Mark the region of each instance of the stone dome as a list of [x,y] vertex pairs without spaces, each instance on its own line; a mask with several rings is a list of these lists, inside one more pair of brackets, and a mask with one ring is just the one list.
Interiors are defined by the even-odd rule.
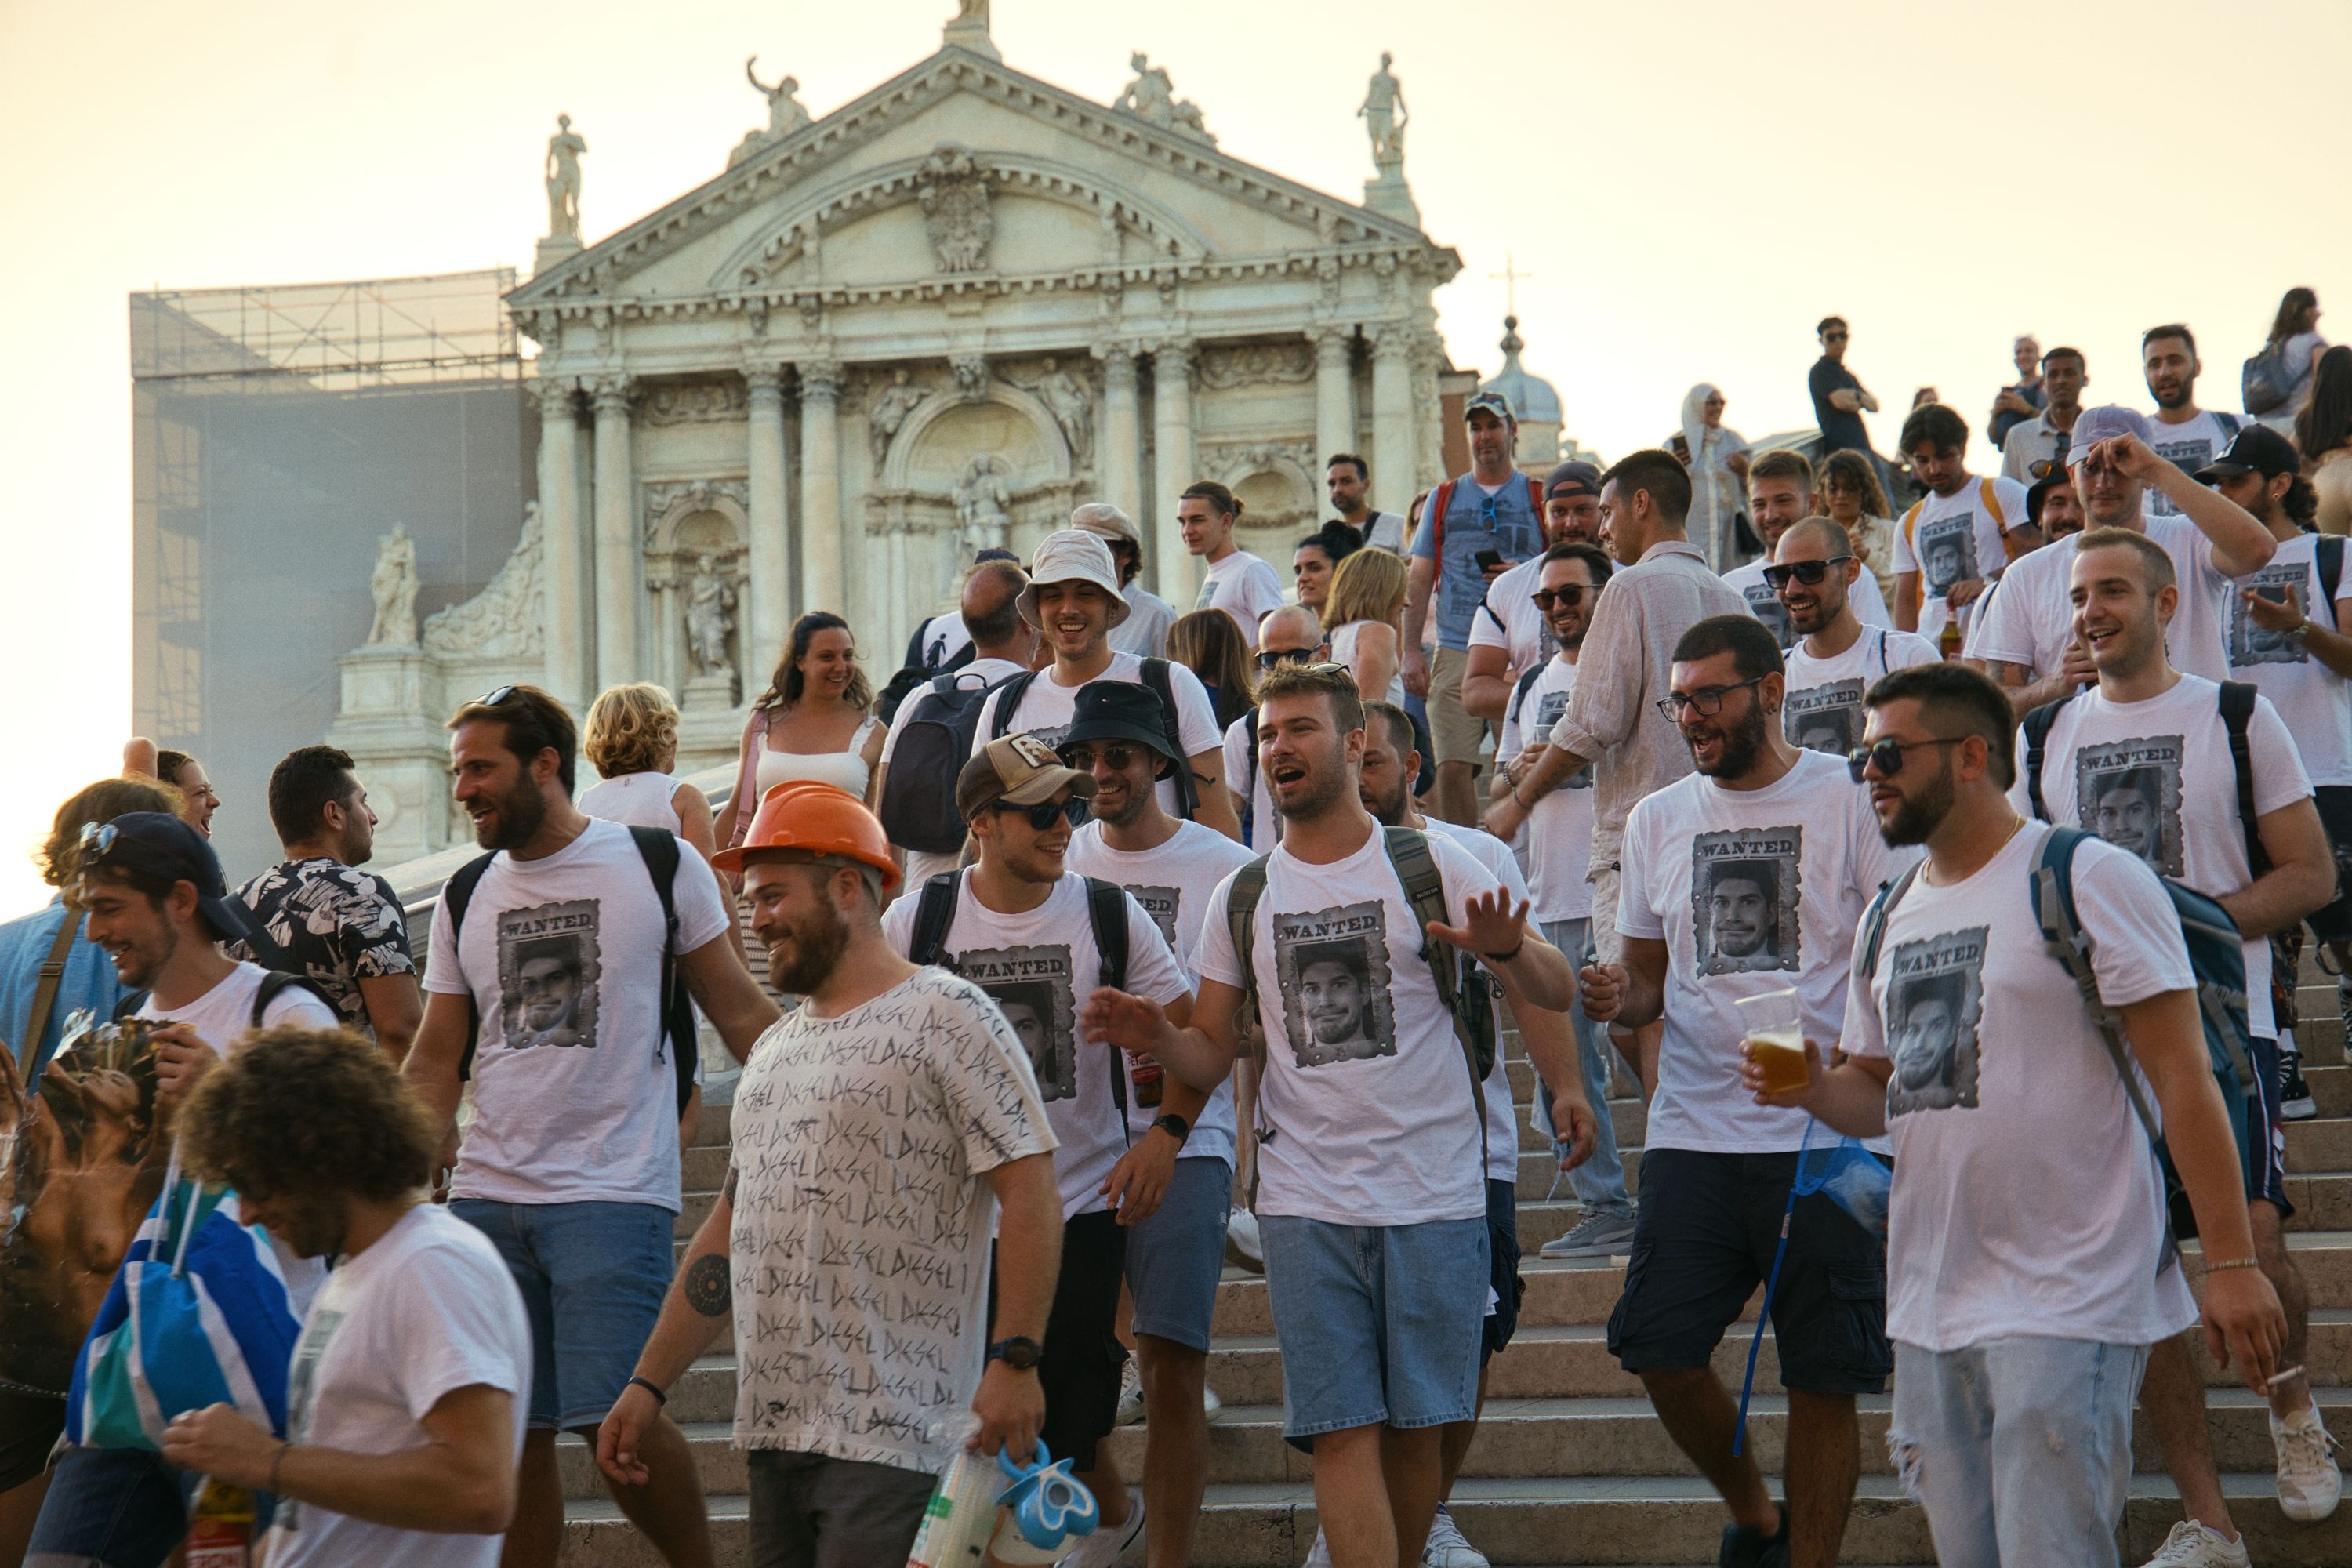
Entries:
[[1562,419],[1561,404],[1551,383],[1525,370],[1519,359],[1525,344],[1517,333],[1518,319],[1515,314],[1505,317],[1506,333],[1499,342],[1505,356],[1501,372],[1481,384],[1479,390],[1499,392],[1505,396],[1520,425],[1538,424],[1559,425]]

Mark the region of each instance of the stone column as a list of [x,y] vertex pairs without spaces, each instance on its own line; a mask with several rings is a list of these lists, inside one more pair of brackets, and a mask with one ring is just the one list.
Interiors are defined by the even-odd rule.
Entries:
[[832,361],[812,360],[799,363],[802,426],[801,546],[803,600],[801,610],[824,609],[847,616],[844,572],[843,520],[841,515],[837,404],[842,383],[842,368]]
[[1153,350],[1156,459],[1153,549],[1158,591],[1181,613],[1190,610],[1201,580],[1192,557],[1185,548],[1175,518],[1177,496],[1198,477],[1191,393],[1193,350],[1190,342],[1166,342]]
[[1104,500],[1123,510],[1142,527],[1141,440],[1135,360],[1130,349],[1114,344],[1097,350],[1104,365],[1104,397],[1096,465]]
[[630,444],[632,382],[625,374],[600,378],[593,388],[595,506],[594,510],[596,633],[594,668],[600,687],[642,679],[639,620],[643,563]]
[[1405,515],[1414,494],[1418,453],[1415,410],[1412,396],[1412,342],[1403,323],[1384,324],[1376,340],[1373,360],[1373,452],[1371,456],[1373,499],[1378,509]]
[[537,384],[541,422],[538,472],[539,499],[541,511],[545,616],[543,640],[546,688],[575,713],[583,711],[590,692],[594,607],[589,590],[588,555],[583,535],[577,448],[579,425],[575,404],[576,384],[569,378],[553,378]]
[[782,369],[774,365],[752,365],[744,372],[748,386],[748,503],[747,579],[739,620],[741,637],[748,641],[748,668],[769,668],[783,645],[790,620],[790,567],[786,500]]
[[1318,483],[1322,477],[1319,466],[1335,454],[1354,451],[1357,438],[1352,381],[1352,331],[1341,326],[1317,327],[1309,334],[1316,351],[1317,474]]

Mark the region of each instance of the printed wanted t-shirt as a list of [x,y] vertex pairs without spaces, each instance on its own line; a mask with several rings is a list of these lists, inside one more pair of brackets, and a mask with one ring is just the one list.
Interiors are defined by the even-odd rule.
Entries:
[[732,1437],[739,1447],[802,1451],[929,1472],[946,1461],[926,1440],[937,1419],[968,1407],[980,1378],[987,1331],[985,1288],[996,1204],[982,1177],[1003,1163],[1055,1149],[1027,1056],[998,1009],[978,987],[939,968],[925,968],[865,1005],[827,1019],[803,1006],[768,1029],[744,1068],[734,1107],[730,1248],[739,1377]]
[[1284,603],[1282,582],[1271,564],[1255,552],[1236,548],[1221,561],[1209,564],[1196,598],[1195,610],[1214,608],[1224,611],[1235,623],[1252,654],[1256,649],[1260,619]]
[[[1897,522],[1892,562],[1897,574],[1919,573],[1921,601],[1916,632],[1935,642],[1950,615],[1946,594],[1957,583],[1990,577],[2004,571],[2007,557],[2001,540],[2003,529],[2024,521],[2028,517],[2026,488],[2005,476],[1986,481],[1972,475],[1950,496],[1931,495]],[[1984,491],[1989,481],[2000,516],[1986,505]],[[1960,612],[1964,626],[1972,616],[1973,604]]]
[[[2346,613],[2352,595],[2327,605],[2316,563],[2318,535],[2304,534],[2281,542],[2272,561],[2253,574],[2233,580],[2228,608],[2228,653],[2231,679],[2251,682],[2272,702],[2296,740],[2304,765],[2315,786],[2352,785],[2352,684],[2315,659],[2303,641],[2263,627],[2250,616],[2239,591],[2250,589],[2265,598],[2295,604],[2322,629],[2335,630],[2352,617]],[[2350,584],[2338,581],[2339,595]]]
[[[2068,971],[2047,955],[2028,888],[2049,828],[2030,820],[1972,877],[1948,887],[1917,877],[1888,920],[1874,979],[1853,975],[1843,1047],[1852,1056],[1892,1058],[1885,1112],[1895,1159],[1889,1235],[1887,1333],[1936,1353],[2019,1335],[2148,1345],[2195,1323],[2198,1311],[2177,1265],[2157,1271],[2166,1238],[2160,1178],[2147,1139]],[[2072,862],[2076,904],[2103,1001],[2118,1007],[2195,984],[2172,906],[2143,862],[2099,843],[2084,843]]]
[[[1057,752],[1073,720],[1076,688],[1056,684],[1055,668],[1048,667],[1028,682],[1006,733],[1032,733]],[[1220,747],[1223,736],[1205,688],[1191,668],[1171,662],[1169,666],[1170,689],[1176,700],[1179,740],[1189,759]],[[1092,679],[1142,683],[1142,657],[1132,653],[1114,652],[1107,668]],[[974,734],[975,753],[995,734],[994,716],[1003,694],[998,690],[984,700]],[[1161,780],[1157,787],[1162,810],[1177,816],[1180,804],[1173,777]]]
[[[1534,804],[1526,828],[1528,873],[1534,921],[1547,923],[1590,918],[1592,891],[1588,878],[1593,837],[1592,767],[1588,763]],[[1515,689],[1502,728],[1496,753],[1498,765],[1513,759],[1548,731],[1568,707],[1579,668],[1554,657],[1522,694]]]
[[[2224,451],[2237,430],[2251,421],[2246,416],[2223,415],[2211,410],[2200,410],[2193,418],[2179,424],[2168,424],[2154,414],[2148,417],[2149,446],[2155,454],[2170,461],[2192,478]],[[2151,517],[2182,516],[2178,507],[2152,483],[2145,489],[2144,513]]]
[[[1423,953],[1423,934],[1376,826],[1360,850],[1328,865],[1304,862],[1285,847],[1273,850],[1254,922],[1253,964],[1267,1053],[1257,1115],[1275,1133],[1259,1143],[1259,1214],[1298,1216],[1347,1226],[1389,1226],[1480,1216],[1486,1213],[1479,1123],[1463,1051]],[[1469,899],[1500,885],[1456,844],[1433,835],[1428,845],[1444,885],[1449,920],[1458,922]],[[1205,921],[1193,961],[1201,979],[1240,987],[1245,984],[1227,921]],[[1221,884],[1212,903],[1223,909],[1230,886]]]
[[[437,1205],[423,1203],[409,1211],[373,1245],[342,1262],[320,1293],[295,1348],[289,1375],[289,1439],[370,1457],[399,1454],[428,1441],[422,1420],[446,1394],[480,1385],[509,1393],[511,1458],[520,1460],[529,1414],[533,1344],[521,1297],[496,1247],[481,1232]],[[497,1568],[503,1539],[501,1533],[457,1535],[395,1528],[281,1498],[269,1540],[268,1563],[282,1568]]]
[[1802,1110],[1759,1106],[1740,1083],[1742,1025],[1734,1001],[1782,988],[1797,989],[1805,1036],[1826,1045],[1841,1035],[1853,936],[1876,890],[1919,854],[1885,847],[1866,792],[1853,783],[1843,762],[1808,750],[1780,780],[1762,789],[1738,792],[1696,773],[1637,803],[1629,817],[1622,853],[1618,930],[1627,937],[1664,941],[1668,951],[1657,1087],[1649,1113],[1647,1146],[1740,1153],[1784,1152],[1801,1148],[1810,1118]]
[[[2168,691],[2139,702],[2118,705],[2089,688],[2062,707],[2046,742],[2040,783],[2050,820],[2081,826],[2143,859],[2155,872],[2212,898],[2236,893],[2252,882],[2228,733],[2219,712],[2216,682],[2183,675]],[[2263,816],[2313,795],[2294,740],[2271,702],[2258,695],[2247,731],[2256,815]],[[2243,942],[2250,1032],[2259,1037],[2274,1037],[2267,936]],[[2021,815],[2032,815],[2025,770],[2027,750],[2021,727],[2015,750],[2020,773],[2010,798]]]
[[[1483,1087],[1486,1113],[1486,1173],[1489,1181],[1516,1182],[1518,1154],[1515,1104],[1498,1037],[1495,1058]],[[1424,831],[1453,840],[1500,884],[1517,907],[1530,902],[1528,886],[1509,844],[1481,829],[1463,826],[1437,818],[1424,818]],[[1502,1016],[1501,988],[1480,968],[1480,977],[1495,999],[1494,1016],[1499,1031]]]
[[[480,1031],[473,1069],[476,1115],[465,1136],[451,1195],[520,1204],[601,1201],[681,1207],[674,1066],[659,1014],[665,929],[659,900],[628,827],[592,818],[577,838],[549,857],[520,862],[500,851],[477,884],[457,942],[449,938],[446,899],[436,903],[425,990],[473,997]],[[730,921],[707,862],[681,839],[673,892],[681,955],[724,936]]]
[[1867,626],[1843,653],[1823,659],[1807,652],[1805,638],[1787,652],[1783,718],[1784,734],[1791,743],[1843,759],[1860,744],[1865,723],[1863,697],[1874,683],[1894,669],[1941,661],[1937,645],[1915,634]]
[[[2074,633],[2070,574],[2081,533],[2025,554],[2011,567],[1970,629],[1963,652],[1969,659],[2014,663],[2042,676],[2058,672]],[[2229,678],[2223,638],[2225,604],[2234,586],[2215,566],[2210,541],[2185,517],[2146,518],[2145,533],[2171,557],[2179,591],[2179,606],[2166,631],[2167,658],[2175,669],[2216,680]]]
[[[971,868],[960,875],[954,917],[944,938],[944,962],[994,1001],[1027,1054],[1059,1151],[1054,1163],[1066,1219],[1108,1206],[1098,1189],[1131,1141],[1118,1114],[1110,1080],[1127,1068],[1106,1042],[1083,1038],[1077,1016],[1100,983],[1100,956],[1095,942],[1084,877],[1066,873],[1037,908],[1012,915],[985,908],[972,889]],[[1130,895],[1124,900],[1129,931],[1126,991],[1164,1005],[1190,996],[1191,984],[1149,913]],[[902,954],[911,947],[920,897],[897,899],[883,914],[883,935]]]
[[[1784,653],[1800,639],[1778,595],[1762,574],[1769,562],[1760,558],[1722,574],[1724,582],[1739,592],[1752,615],[1773,632]],[[1891,626],[1892,622],[1874,574],[1864,568],[1847,591],[1857,618],[1866,626]]]
[[[1252,851],[1218,832],[1196,823],[1179,823],[1176,834],[1151,850],[1134,852],[1116,849],[1104,841],[1102,824],[1089,821],[1073,834],[1066,859],[1068,870],[1119,885],[1140,905],[1170,945],[1189,981],[1191,957],[1204,921],[1223,919],[1222,905],[1212,907],[1211,895],[1231,873],[1256,858]],[[1183,1145],[1182,1156],[1234,1159],[1235,1116],[1231,1077],[1215,1089]],[[1129,1058],[1129,1126],[1132,1136],[1140,1137],[1162,1111],[1160,1104],[1145,1105],[1136,1092]]]

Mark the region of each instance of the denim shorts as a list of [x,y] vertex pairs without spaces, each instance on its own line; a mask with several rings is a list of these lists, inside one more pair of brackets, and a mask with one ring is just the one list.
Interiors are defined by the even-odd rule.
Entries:
[[529,1426],[576,1430],[598,1426],[625,1386],[656,1321],[673,1273],[673,1212],[652,1205],[597,1202],[525,1205],[482,1199],[456,1199],[448,1212],[480,1230],[495,1245],[520,1291],[531,1330],[533,1363]]
[[1233,1173],[1231,1164],[1219,1156],[1178,1158],[1169,1188],[1160,1208],[1128,1232],[1124,1273],[1134,1301],[1132,1330],[1205,1352],[1210,1347],[1217,1284],[1223,1270]]
[[[189,1509],[201,1476],[172,1468],[159,1454],[146,1449],[68,1447],[60,1452],[24,1557],[24,1568],[161,1568],[187,1533]],[[257,1542],[273,1511],[274,1499],[258,1495],[254,1537]]]
[[1303,1449],[1318,1434],[1381,1424],[1405,1430],[1470,1420],[1475,1414],[1489,1276],[1487,1219],[1482,1215],[1393,1226],[1349,1226],[1294,1216],[1261,1216],[1267,1288],[1282,1362],[1286,1438]]

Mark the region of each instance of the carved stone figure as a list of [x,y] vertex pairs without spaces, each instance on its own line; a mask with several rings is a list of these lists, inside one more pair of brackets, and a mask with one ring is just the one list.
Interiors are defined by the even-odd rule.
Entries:
[[588,150],[584,139],[571,131],[572,121],[568,114],[558,114],[559,132],[549,139],[545,159],[545,184],[550,205],[550,238],[578,238],[580,232],[580,202],[583,174],[578,157]]
[[952,492],[957,510],[961,544],[966,553],[977,552],[978,549],[1003,546],[1011,520],[1007,510],[1011,500],[1011,487],[997,458],[985,453],[972,458]]
[[788,74],[782,76],[772,87],[760,82],[754,71],[755,55],[746,58],[746,77],[751,85],[766,98],[769,110],[768,140],[781,140],[810,123],[811,117],[797,97],[798,82],[796,77]]
[[1073,457],[1083,463],[1088,447],[1090,397],[1079,381],[1050,357],[1044,362],[1043,374],[1034,391],[1052,414],[1070,447]]
[[1130,67],[1137,74],[1112,106],[1116,109],[1125,110],[1162,129],[1174,131],[1214,144],[1216,138],[1207,131],[1201,110],[1193,103],[1175,98],[1171,79],[1164,68],[1150,65],[1145,53],[1137,50],[1130,56]]
[[393,531],[380,541],[379,553],[369,581],[374,613],[366,645],[412,647],[418,641],[415,608],[418,582],[415,546],[404,525],[396,523]]
[[993,226],[986,176],[968,150],[951,143],[942,143],[926,159],[918,180],[920,204],[940,270],[952,273],[982,270]]
[[1357,113],[1366,121],[1374,163],[1380,170],[1401,169],[1403,162],[1403,134],[1410,118],[1399,81],[1390,69],[1393,55],[1383,50],[1380,68],[1370,79],[1367,96]]
[[689,581],[685,619],[690,651],[699,675],[724,675],[732,668],[727,643],[736,626],[733,612],[738,598],[735,584],[719,573],[715,556],[706,552],[697,556],[694,573]]
[[902,368],[894,373],[892,381],[877,393],[868,416],[876,466],[879,467],[896,436],[912,411],[929,395],[924,388],[912,383],[909,372]]
[[[522,526],[515,549],[489,583],[473,598],[435,613],[423,624],[422,643],[428,653],[446,657],[533,658],[542,654],[546,611],[541,577],[542,526],[539,502],[526,502]],[[580,606],[565,605],[561,613],[577,616]]]
[[984,355],[973,353],[950,356],[950,368],[958,384],[959,393],[965,402],[978,402],[985,400],[990,378],[988,361]]

